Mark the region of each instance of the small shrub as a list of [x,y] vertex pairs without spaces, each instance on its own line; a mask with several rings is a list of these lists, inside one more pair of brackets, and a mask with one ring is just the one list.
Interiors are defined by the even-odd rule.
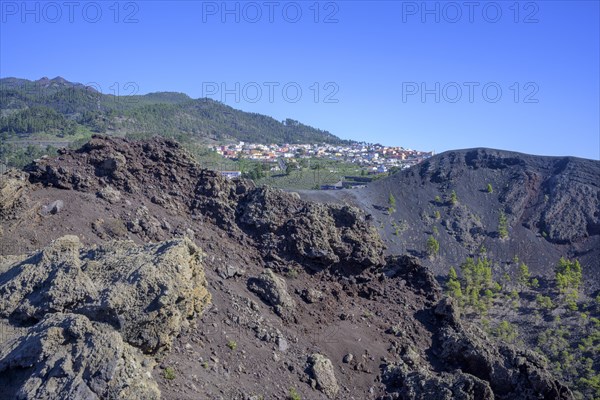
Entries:
[[232,351],[236,349],[237,347],[237,343],[235,341],[231,340],[227,343],[227,347],[229,347]]
[[515,326],[509,322],[504,320],[493,330],[494,335],[500,339],[510,343],[514,342],[517,338],[517,330]]
[[508,228],[508,224],[507,219],[505,213],[501,210],[500,212],[498,226],[498,234],[501,239],[505,239],[509,237]]
[[448,280],[446,285],[448,294],[456,299],[461,299],[463,294],[462,293],[461,285],[456,271],[454,267],[450,267],[448,275]]
[[539,294],[536,297],[536,302],[539,307],[543,309],[547,309],[548,310],[553,308],[554,306],[552,301],[550,297]]
[[458,202],[458,200],[456,192],[454,190],[451,192],[450,199],[450,204],[452,205],[456,205]]
[[168,380],[174,380],[176,376],[174,368],[170,367],[166,367],[164,371],[164,378]]
[[493,188],[490,182],[489,184],[488,182],[487,187],[486,189],[488,193],[493,193]]
[[301,400],[301,396],[298,393],[294,387],[290,388],[288,396],[288,400]]
[[439,243],[433,236],[429,236],[426,246],[427,248],[427,252],[430,257],[434,257],[439,253],[439,249],[440,247]]
[[389,196],[388,200],[389,206],[388,210],[390,214],[394,212],[396,208],[396,200],[392,193],[390,193]]

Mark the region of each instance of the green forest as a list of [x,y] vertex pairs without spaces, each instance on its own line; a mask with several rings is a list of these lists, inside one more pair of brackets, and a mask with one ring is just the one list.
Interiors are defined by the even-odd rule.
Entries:
[[229,143],[239,141],[268,144],[273,143],[348,143],[328,132],[314,128],[289,118],[282,121],[261,114],[244,112],[208,98],[192,99],[183,93],[162,92],[133,96],[118,96],[103,94],[85,85],[71,83],[59,78],[42,82],[11,78],[0,79],[0,157],[13,166],[20,166],[35,157],[48,152],[45,145],[36,150],[28,147],[40,141],[47,145],[55,141],[60,143],[81,141],[96,133],[122,136],[141,139],[158,135],[173,138],[185,144]]

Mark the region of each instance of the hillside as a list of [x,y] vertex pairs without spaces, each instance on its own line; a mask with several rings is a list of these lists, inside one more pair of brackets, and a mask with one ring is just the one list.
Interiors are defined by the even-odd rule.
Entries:
[[418,258],[399,254],[385,255],[383,242],[373,224],[373,218],[356,207],[309,202],[295,194],[255,185],[250,180],[231,181],[201,168],[177,142],[156,138],[142,143],[113,137],[95,137],[79,150],[61,150],[59,157],[40,160],[22,172],[10,171],[0,179],[0,292],[0,389],[3,397],[28,399],[121,397],[152,399],[395,399],[575,399],[575,395],[549,371],[540,355],[514,344],[493,340],[474,324],[460,318],[459,303],[444,296],[438,282]]
[[[567,379],[589,388],[589,382],[580,380],[600,369],[600,199],[600,162],[572,157],[545,157],[481,148],[445,152],[409,169],[356,190],[323,192],[300,192],[303,198],[337,204],[347,204],[359,207],[372,217],[385,242],[389,254],[410,254],[417,257],[462,304],[466,319],[488,327],[488,333],[509,336],[514,342],[521,342],[549,358],[555,370]],[[559,281],[558,271],[564,274],[565,265],[569,266],[569,283]],[[596,379],[596,394],[600,397],[600,387]],[[452,278],[451,267],[458,274]]]
[[[401,171],[389,177],[369,184],[367,188],[340,192],[302,192],[307,198],[355,204],[373,215],[386,239],[389,253],[406,252],[418,255],[425,252],[427,238],[437,226],[440,255],[430,266],[436,274],[446,275],[449,266],[455,266],[468,256],[478,254],[481,247],[504,264],[509,264],[515,255],[527,263],[534,274],[547,275],[553,273],[552,267],[561,256],[579,259],[589,273],[589,293],[600,289],[598,258],[600,254],[600,162],[572,157],[544,157],[491,149],[469,149],[442,153],[410,169]],[[509,236],[505,239],[497,237],[500,212],[506,213]],[[390,214],[389,194],[394,196],[396,205]],[[450,204],[453,190],[456,195],[456,204]]]
[[[138,138],[148,138],[156,135],[175,138],[181,142],[195,143],[243,141],[257,143],[342,143],[341,139],[325,131],[308,126],[292,119],[281,122],[265,115],[244,112],[207,98],[193,99],[182,93],[160,92],[143,95],[121,95],[103,94],[92,88],[57,77],[53,79],[44,78],[35,81],[13,78],[0,78],[0,134],[5,144],[22,145],[42,143],[46,145],[55,142],[58,148],[66,142],[89,139],[92,134],[99,133]],[[0,148],[0,158],[4,150]],[[5,148],[4,155],[10,150]]]

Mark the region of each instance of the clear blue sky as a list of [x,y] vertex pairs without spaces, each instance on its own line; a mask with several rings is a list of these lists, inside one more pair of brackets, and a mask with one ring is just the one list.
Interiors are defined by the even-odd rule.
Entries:
[[73,82],[97,83],[105,93],[130,94],[132,81],[140,94],[156,91],[182,91],[195,98],[208,95],[239,109],[267,114],[281,120],[288,117],[334,133],[340,137],[440,152],[448,149],[484,146],[547,155],[573,155],[596,159],[600,158],[599,3],[595,1],[480,2],[471,9],[468,2],[431,2],[375,1],[301,2],[278,1],[236,2],[148,2],[79,2],[73,7],[67,1],[18,3],[4,0],[1,4],[0,75],[32,79],[61,76]]

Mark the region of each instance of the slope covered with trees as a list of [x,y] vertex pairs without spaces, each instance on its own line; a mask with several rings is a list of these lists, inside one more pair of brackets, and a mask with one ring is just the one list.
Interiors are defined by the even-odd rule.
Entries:
[[10,152],[8,145],[17,143],[23,147],[36,141],[64,143],[87,139],[94,133],[99,133],[138,138],[146,138],[159,135],[174,138],[183,143],[206,143],[240,141],[259,143],[344,143],[344,141],[328,132],[308,126],[292,119],[281,121],[261,114],[245,112],[207,98],[193,99],[182,93],[160,92],[143,95],[119,96],[100,93],[95,88],[57,78],[51,79],[43,78],[37,81],[12,78],[0,79],[0,154]]

